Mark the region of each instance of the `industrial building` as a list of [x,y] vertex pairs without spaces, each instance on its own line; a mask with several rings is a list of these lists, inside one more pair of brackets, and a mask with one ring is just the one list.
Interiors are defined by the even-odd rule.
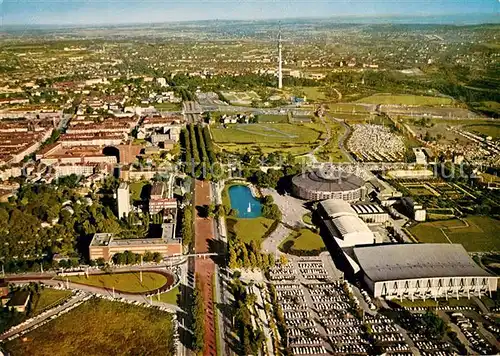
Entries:
[[388,299],[408,299],[455,298],[485,295],[497,290],[497,277],[491,275],[479,267],[471,258],[461,244],[392,244],[385,245],[362,247],[355,247],[353,251],[355,259],[361,269],[364,281],[373,293],[374,297],[384,297]]
[[359,245],[372,244],[376,242],[374,234],[362,220],[358,216],[355,210],[346,201],[335,199],[328,199],[318,204],[318,211],[323,220],[328,232],[340,248],[349,247]]
[[364,185],[364,180],[353,174],[342,170],[338,168],[328,167],[327,168],[317,169],[296,175],[292,179],[292,193],[296,196],[302,199],[311,200],[338,199],[350,202],[353,202],[364,199],[366,194],[366,189]]

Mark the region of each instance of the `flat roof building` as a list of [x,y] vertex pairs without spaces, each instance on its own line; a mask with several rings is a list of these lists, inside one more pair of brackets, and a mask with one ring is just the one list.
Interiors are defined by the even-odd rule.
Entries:
[[110,261],[116,253],[122,253],[126,251],[130,251],[134,253],[143,254],[148,251],[153,253],[157,252],[166,257],[180,255],[183,253],[181,240],[175,238],[175,223],[162,224],[162,236],[158,238],[130,239],[115,239],[113,234],[107,233],[95,233],[89,247],[89,256],[92,261],[102,257],[106,261]]
[[347,201],[336,199],[331,199],[320,202],[318,205],[318,210],[329,233],[339,247],[351,247],[357,245],[371,244],[375,243],[375,237],[373,233],[363,221],[358,217],[356,212]]
[[362,271],[364,280],[373,293],[375,297],[406,299],[424,299],[448,297],[469,297],[473,295],[479,296],[496,291],[498,279],[479,267],[468,254],[462,245],[458,244],[393,244],[376,246],[358,247],[353,248],[354,256]]

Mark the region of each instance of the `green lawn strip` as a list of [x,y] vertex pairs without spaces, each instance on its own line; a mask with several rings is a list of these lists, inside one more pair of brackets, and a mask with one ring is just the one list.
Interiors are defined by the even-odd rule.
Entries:
[[178,299],[179,293],[180,295],[180,290],[179,286],[178,286],[167,292],[163,293],[160,294],[160,297],[158,301],[165,303],[176,305],[177,305]]
[[117,302],[113,302],[96,298],[88,301],[44,325],[4,345],[10,355],[64,356],[68,355],[79,356],[89,355],[98,356],[121,355],[175,355],[174,330],[171,314],[152,309]]
[[44,288],[39,294],[33,304],[34,305],[33,310],[33,314],[36,315],[41,313],[47,309],[58,304],[66,299],[72,295],[71,291],[65,290],[60,290],[49,288]]
[[61,277],[60,279],[65,281],[67,277],[68,281],[87,285],[110,289],[114,287],[116,291],[136,293],[142,293],[157,289],[165,285],[167,278],[162,274],[151,272],[143,272],[142,277],[143,279],[141,283],[140,279],[140,275],[139,271],[134,273],[121,273],[109,274],[89,275],[89,279],[84,276],[77,276]]

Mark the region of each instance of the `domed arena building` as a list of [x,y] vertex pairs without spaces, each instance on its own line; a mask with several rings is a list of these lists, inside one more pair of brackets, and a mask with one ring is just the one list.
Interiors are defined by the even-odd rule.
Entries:
[[365,181],[357,175],[340,167],[331,165],[325,165],[324,167],[314,169],[310,171],[298,174],[292,178],[292,193],[301,199],[310,200],[340,199],[349,202],[354,202],[365,198],[366,192]]

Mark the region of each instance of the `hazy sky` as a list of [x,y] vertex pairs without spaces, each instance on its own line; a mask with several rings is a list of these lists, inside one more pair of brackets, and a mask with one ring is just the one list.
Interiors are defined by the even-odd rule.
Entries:
[[0,0],[0,8],[3,24],[102,24],[164,22],[215,19],[257,19],[307,17],[396,15],[414,16],[431,15],[487,13],[500,20],[500,0],[418,0],[414,1],[406,0],[142,0],[138,1],[128,0]]

